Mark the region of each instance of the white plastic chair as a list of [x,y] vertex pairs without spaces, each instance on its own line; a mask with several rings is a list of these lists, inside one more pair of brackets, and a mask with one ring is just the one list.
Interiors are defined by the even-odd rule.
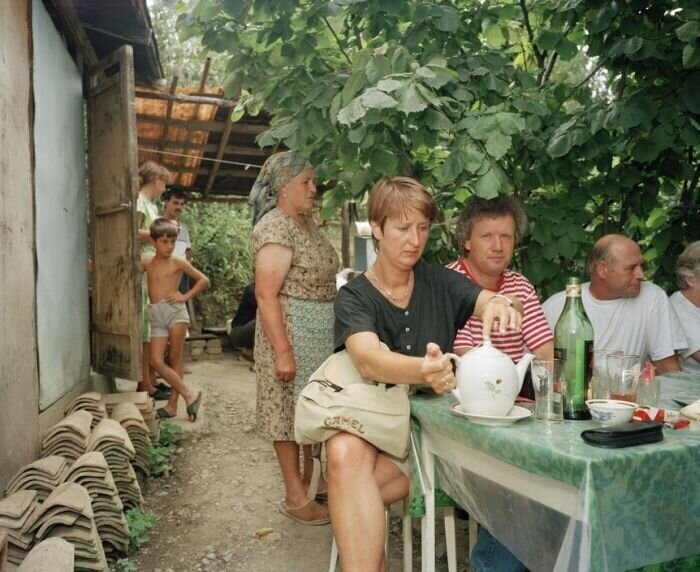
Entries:
[[[403,561],[403,568],[404,572],[412,572],[413,568],[412,535],[412,518],[408,509],[408,500],[407,498],[402,501]],[[454,508],[449,507],[444,509],[445,534],[448,564],[448,572],[457,572],[456,540],[455,525]],[[338,557],[338,550],[335,538],[333,538],[329,568],[329,572],[336,572]],[[388,556],[389,526],[389,507],[385,507],[385,530],[386,528],[385,552]]]

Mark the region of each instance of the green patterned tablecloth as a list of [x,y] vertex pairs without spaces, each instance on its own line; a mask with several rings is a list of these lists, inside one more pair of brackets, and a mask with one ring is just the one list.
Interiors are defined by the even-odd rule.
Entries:
[[[474,424],[449,412],[454,399],[447,396],[418,395],[411,397],[411,410],[414,420],[414,441],[419,444],[421,431],[427,431],[433,437],[446,437],[531,474],[562,482],[578,490],[578,511],[589,524],[575,531],[573,538],[565,538],[557,519],[562,514],[532,502],[528,504],[517,496],[518,491],[490,492],[484,498],[503,503],[501,510],[512,508],[514,512],[504,521],[519,529],[517,534],[503,529],[503,536],[514,539],[509,547],[520,556],[514,548],[521,545],[527,554],[530,544],[548,541],[537,536],[537,531],[546,530],[568,553],[567,559],[589,561],[593,570],[623,570],[689,556],[700,553],[700,432],[685,430],[664,430],[664,440],[658,443],[620,449],[605,449],[589,446],[579,437],[582,430],[595,426],[593,422],[565,422],[551,426],[530,418],[506,427],[491,427]],[[476,498],[462,484],[470,479],[468,472],[450,464],[449,459],[436,459],[436,486],[449,492],[461,505],[468,507]],[[700,399],[700,378],[681,374],[662,377],[662,404],[675,395]],[[411,509],[414,515],[421,516],[423,507],[417,479],[418,465],[413,454],[413,468]],[[486,523],[497,537],[501,538],[498,528],[501,515],[494,515],[494,521]],[[512,505],[502,499],[509,494],[513,495]],[[534,552],[530,552],[530,561],[524,561],[532,568]]]

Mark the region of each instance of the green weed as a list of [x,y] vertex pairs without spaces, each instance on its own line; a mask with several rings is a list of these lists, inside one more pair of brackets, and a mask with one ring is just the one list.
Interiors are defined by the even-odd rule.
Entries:
[[[125,513],[126,519],[128,524],[130,536],[129,543],[129,551],[132,553],[140,549],[142,545],[150,540],[149,530],[156,524],[156,519],[154,515],[148,513],[144,513],[140,508],[132,508]],[[131,569],[127,568],[123,572],[130,572]]]

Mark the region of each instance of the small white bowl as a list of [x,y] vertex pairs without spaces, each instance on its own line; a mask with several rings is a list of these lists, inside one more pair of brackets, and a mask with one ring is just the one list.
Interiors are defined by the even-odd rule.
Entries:
[[638,404],[632,402],[610,399],[594,399],[585,401],[591,413],[592,419],[605,426],[629,423]]

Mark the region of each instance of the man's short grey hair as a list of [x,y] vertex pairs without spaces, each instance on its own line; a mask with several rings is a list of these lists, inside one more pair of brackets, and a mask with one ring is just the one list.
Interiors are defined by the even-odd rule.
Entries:
[[491,199],[485,199],[475,196],[470,197],[466,202],[459,216],[456,229],[456,234],[460,250],[465,256],[464,245],[465,241],[470,239],[473,227],[477,220],[485,218],[496,218],[510,215],[515,223],[515,238],[516,244],[525,233],[527,226],[527,217],[522,206],[518,200],[511,196],[503,195]]
[[684,290],[690,287],[686,278],[700,278],[700,239],[688,245],[678,258],[676,270],[677,284],[679,289]]
[[612,241],[608,240],[599,240],[594,245],[586,258],[585,269],[586,274],[590,277],[594,276],[596,266],[598,262],[602,261],[607,264],[611,264],[615,261],[611,252]]

